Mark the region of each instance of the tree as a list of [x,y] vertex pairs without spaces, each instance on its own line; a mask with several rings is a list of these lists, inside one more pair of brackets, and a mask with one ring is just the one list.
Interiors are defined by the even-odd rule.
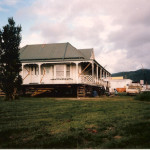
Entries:
[[0,88],[2,89],[6,96],[6,100],[10,100],[15,99],[14,93],[19,91],[22,83],[22,79],[20,75],[19,74],[21,70],[21,63],[19,59],[19,47],[21,40],[21,26],[15,26],[15,21],[12,19],[14,18],[8,18],[8,24],[4,26],[2,30],[0,30]]

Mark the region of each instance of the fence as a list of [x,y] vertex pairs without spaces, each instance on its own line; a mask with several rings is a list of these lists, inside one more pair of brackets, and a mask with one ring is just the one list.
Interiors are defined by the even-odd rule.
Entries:
[[93,75],[80,75],[79,80],[80,78],[79,82],[89,84],[99,85],[107,87],[106,86],[110,87],[109,86],[109,83],[105,81],[104,81],[101,79],[96,79],[98,78],[91,76]]

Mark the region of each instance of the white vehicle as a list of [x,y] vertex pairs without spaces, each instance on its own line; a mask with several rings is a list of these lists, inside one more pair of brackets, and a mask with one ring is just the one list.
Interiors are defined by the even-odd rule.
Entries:
[[138,83],[131,83],[131,84],[127,86],[126,91],[127,94],[130,95],[135,95],[140,93],[142,89],[142,86]]

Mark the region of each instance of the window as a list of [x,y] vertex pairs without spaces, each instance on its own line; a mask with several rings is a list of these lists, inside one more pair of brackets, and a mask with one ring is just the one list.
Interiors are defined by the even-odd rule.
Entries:
[[42,65],[41,70],[41,75],[45,74],[44,73],[44,67]]
[[34,69],[32,65],[31,68],[31,75],[34,75]]
[[54,66],[55,65],[51,66],[51,76],[54,77]]
[[61,78],[59,77],[64,77],[64,65],[56,65],[56,77],[59,78],[57,77]]
[[70,78],[70,65],[67,65],[66,68],[66,77],[69,78]]
[[45,67],[46,74],[49,74],[49,70],[50,68],[49,67]]
[[38,75],[39,73],[39,68],[37,67],[35,67],[35,75]]

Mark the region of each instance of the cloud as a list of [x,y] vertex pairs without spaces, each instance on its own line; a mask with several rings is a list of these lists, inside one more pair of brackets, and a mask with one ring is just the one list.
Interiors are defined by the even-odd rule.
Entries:
[[6,5],[10,6],[15,5],[20,1],[22,0],[2,0],[0,3],[0,5]]
[[[32,33],[29,35],[23,35],[22,40],[22,46],[29,45],[27,44],[32,44],[35,43],[33,44],[45,43],[44,37],[43,39],[41,35],[39,34],[41,33]],[[32,40],[33,43],[31,43]]]
[[[31,40],[25,40],[30,43],[38,41],[39,42],[46,41],[47,43],[60,42],[69,42],[73,45],[78,48],[84,48],[93,47],[95,50],[96,58],[100,64],[107,65],[108,69],[112,72],[121,71],[135,70],[141,66],[141,62],[145,67],[149,67],[150,63],[149,60],[150,56],[149,52],[150,46],[149,42],[150,36],[150,0],[84,0],[71,0],[73,1],[65,0],[58,1],[52,0],[34,0],[31,6],[27,6],[18,10],[17,15],[24,18],[26,21],[32,18],[33,22],[29,33],[32,35],[27,35],[30,37],[34,35],[36,39],[28,38]],[[102,61],[98,58],[103,58]]]
[[0,6],[0,12],[4,12],[8,10],[6,9],[4,9],[4,8]]
[[[150,14],[150,3],[147,1],[141,1],[139,0],[128,6],[132,7],[129,9],[127,8],[125,9],[129,11],[123,13],[119,16],[117,18],[113,23],[116,24],[120,23],[122,27],[120,30],[113,32],[111,32],[109,36],[108,41],[113,43],[114,45],[113,49],[126,49],[127,51],[126,60],[132,60],[132,64],[131,64],[128,62],[127,62],[130,66],[131,69],[134,70],[138,68],[140,68],[141,64],[144,64],[145,67],[149,68],[150,64],[149,57],[150,59],[150,52],[149,54],[150,45],[149,41],[150,37],[150,24],[149,20]],[[135,5],[133,8],[134,3]],[[129,66],[128,69],[129,70]]]
[[125,63],[124,61],[123,63],[123,59],[125,59],[127,54],[127,51],[125,50],[118,49],[118,50],[107,52],[101,52],[97,57],[98,62],[104,66],[105,66],[105,68],[111,72],[115,71],[113,70],[118,71],[120,71],[120,67],[121,68],[125,70],[127,67]]
[[9,6],[13,6],[20,2],[22,0],[1,0],[0,3],[0,10],[1,12],[5,12],[8,11],[8,8],[5,7]]

